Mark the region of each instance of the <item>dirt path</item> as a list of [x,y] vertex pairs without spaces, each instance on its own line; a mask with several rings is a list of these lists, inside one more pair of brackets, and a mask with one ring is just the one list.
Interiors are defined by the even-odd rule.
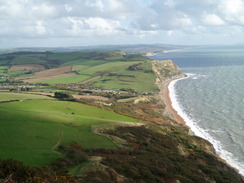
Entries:
[[78,84],[85,84],[89,82],[100,78],[102,76],[96,76],[92,77],[81,82]]
[[52,152],[56,153],[54,154],[62,155],[62,153],[61,153],[56,150],[61,143],[61,142],[63,138],[63,130],[64,126],[65,125],[61,124],[60,129],[58,132],[59,137],[57,142],[56,143],[52,148],[52,150],[51,148]]
[[103,101],[107,101],[110,99],[105,97],[100,96],[90,95],[73,95],[74,98],[79,99],[91,99]]
[[75,73],[66,73],[57,75],[50,76],[40,77],[34,76],[27,79],[23,79],[24,82],[34,82],[46,80],[60,78],[60,77],[64,77],[72,75],[75,75]]

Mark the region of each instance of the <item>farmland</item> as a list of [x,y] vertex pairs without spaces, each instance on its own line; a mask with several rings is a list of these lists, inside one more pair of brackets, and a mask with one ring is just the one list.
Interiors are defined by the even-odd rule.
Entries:
[[12,93],[0,92],[0,102],[4,102],[5,100],[5,102],[9,101],[18,100],[22,101],[23,100],[38,100],[36,99],[40,100],[41,99],[52,100],[52,98],[46,96],[38,95],[25,94],[21,93]]
[[[116,148],[115,144],[107,138],[91,132],[91,126],[124,122],[124,121],[135,122],[138,120],[101,109],[77,103],[65,101],[43,100],[25,100],[21,102],[1,103],[0,106],[0,116],[1,132],[0,145],[1,147],[0,158],[12,158],[20,160],[26,164],[42,166],[50,163],[62,155],[56,151],[55,147],[59,145],[67,145],[72,142],[77,142],[82,145],[83,148],[97,147],[110,148]],[[26,96],[24,97],[20,95],[6,96],[8,94],[0,94],[7,99],[34,99],[33,95]]]
[[[140,55],[125,55],[124,52],[118,51],[109,51],[105,52],[82,52],[62,53],[40,52],[21,52],[3,55],[0,58],[0,64],[2,75],[2,82],[12,81],[13,82],[22,82],[54,85],[63,84],[85,84],[93,87],[110,89],[115,90],[127,90],[131,89],[137,92],[155,92],[157,89],[154,84],[156,78],[152,71],[150,60]],[[141,80],[145,82],[143,86],[139,84]],[[11,68],[7,71],[7,67]]]

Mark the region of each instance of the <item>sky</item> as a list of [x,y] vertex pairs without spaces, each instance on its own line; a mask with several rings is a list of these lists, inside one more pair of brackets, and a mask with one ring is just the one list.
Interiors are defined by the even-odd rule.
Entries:
[[143,44],[152,44],[156,43],[169,44],[191,45],[222,44],[231,44],[244,43],[244,0],[0,0],[0,48],[23,47],[59,47],[99,45]]

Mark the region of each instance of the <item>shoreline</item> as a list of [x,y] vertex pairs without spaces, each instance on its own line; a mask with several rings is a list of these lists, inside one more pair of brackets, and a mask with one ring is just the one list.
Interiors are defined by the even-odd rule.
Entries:
[[179,115],[177,111],[173,108],[172,103],[170,96],[169,86],[172,81],[184,78],[185,77],[177,77],[179,78],[175,78],[170,80],[163,84],[161,92],[161,94],[163,97],[164,102],[166,106],[166,108],[169,113],[173,119],[179,123],[184,125],[190,128],[190,127],[186,125],[186,121]]
[[[186,77],[176,77],[178,78],[171,79],[167,81],[162,85],[160,94],[163,98],[164,104],[165,102],[167,112],[169,113],[171,118],[177,122],[187,127],[191,130],[192,130],[190,126],[188,126],[186,121],[182,118],[174,108],[172,104],[172,100],[171,100],[169,87],[170,83],[176,80],[183,79]],[[200,137],[206,140],[212,144],[216,152],[216,156],[222,161],[230,167],[233,168],[234,171],[241,176],[244,181],[244,176],[240,171],[239,169],[232,165],[223,157],[217,152],[214,146],[209,140],[202,137]],[[196,135],[194,132],[193,133]]]

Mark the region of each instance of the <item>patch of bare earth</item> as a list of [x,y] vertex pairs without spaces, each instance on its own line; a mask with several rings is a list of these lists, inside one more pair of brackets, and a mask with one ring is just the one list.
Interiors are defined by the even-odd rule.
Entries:
[[57,68],[45,70],[40,72],[35,73],[35,76],[38,77],[45,77],[58,75],[71,72],[72,70],[72,66],[67,66],[63,67]]
[[63,67],[57,68],[45,70],[44,71],[36,72],[34,76],[26,79],[23,81],[28,82],[35,82],[44,80],[53,79],[57,78],[71,75],[75,75],[75,73],[72,73],[72,66],[67,66]]
[[43,65],[33,64],[29,65],[14,65],[7,71],[26,71],[24,70],[29,71],[40,71],[45,69]]
[[81,82],[80,84],[85,84],[94,80],[101,78],[101,76],[96,76],[92,77]]
[[38,92],[27,92],[25,93],[31,94],[42,95],[46,96],[50,96],[54,97],[54,93],[50,93]]
[[47,80],[52,79],[63,77],[73,75],[75,75],[75,73],[65,73],[67,74],[62,74],[53,76],[43,77],[33,77],[28,79],[22,80],[25,82],[34,82]]
[[108,98],[100,96],[96,96],[84,95],[74,95],[72,96],[76,99],[90,99],[95,100],[106,101],[110,100]]

